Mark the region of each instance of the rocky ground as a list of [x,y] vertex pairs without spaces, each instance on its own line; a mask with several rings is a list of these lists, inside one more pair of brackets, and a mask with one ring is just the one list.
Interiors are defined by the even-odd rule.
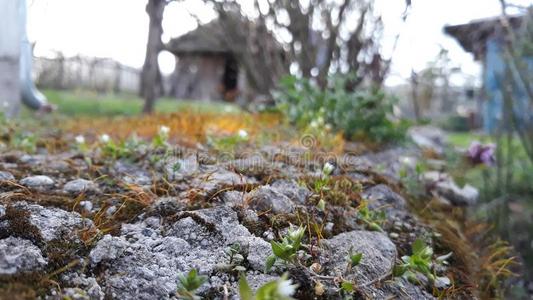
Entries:
[[[460,259],[451,256],[449,266],[441,266],[436,272],[451,279],[452,284],[435,285],[420,277],[418,283],[391,274],[403,255],[411,255],[411,244],[421,238],[435,251],[435,256],[449,253],[450,249],[440,240],[441,234],[414,215],[396,175],[408,159],[415,159],[421,153],[413,148],[399,148],[369,155],[322,156],[314,150],[282,144],[255,149],[249,146],[231,155],[216,154],[203,147],[192,148],[139,146],[133,153],[116,157],[105,156],[101,149],[77,150],[29,155],[18,151],[7,151],[0,155],[0,299],[176,299],[180,276],[195,268],[209,279],[196,292],[205,299],[238,299],[239,272],[243,272],[253,290],[286,272],[299,287],[294,297],[298,299],[339,299],[348,296],[365,299],[429,299],[444,295],[466,298],[474,297]],[[267,273],[266,263],[272,251],[270,242],[280,240],[292,225],[306,227],[302,245],[293,264],[278,263]],[[359,265],[347,269],[347,256],[351,251],[363,254]],[[236,245],[242,258],[237,267],[227,252]],[[341,289],[342,282],[353,282],[355,289],[349,293]],[[323,174],[326,162],[333,167],[331,175]],[[363,215],[360,210],[367,205],[370,215]]]

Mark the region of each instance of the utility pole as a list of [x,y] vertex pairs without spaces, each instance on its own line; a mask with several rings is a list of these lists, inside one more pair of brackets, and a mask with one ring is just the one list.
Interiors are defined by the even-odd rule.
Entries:
[[18,19],[19,14],[20,0],[0,0],[0,114],[2,113],[8,117],[12,117],[16,115],[20,108],[20,99],[21,95],[20,86],[20,58],[21,48],[20,43],[21,25]]

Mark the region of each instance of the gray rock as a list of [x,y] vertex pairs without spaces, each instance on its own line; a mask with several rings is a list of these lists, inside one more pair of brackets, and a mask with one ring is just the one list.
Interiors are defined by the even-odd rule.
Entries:
[[250,207],[256,210],[261,211],[269,211],[275,214],[286,213],[290,213],[294,211],[294,206],[291,200],[277,189],[267,185],[258,188],[246,195],[246,202],[249,203]]
[[105,235],[98,243],[94,249],[90,253],[90,259],[93,264],[97,264],[105,260],[113,260],[117,259],[122,256],[125,250],[128,246],[128,243],[124,239],[116,238],[110,235]]
[[361,170],[367,169],[376,171],[394,180],[400,180],[400,171],[407,169],[409,170],[410,166],[416,165],[417,157],[420,157],[420,151],[415,148],[396,147],[375,153],[371,153],[361,156]]
[[66,299],[74,299],[101,300],[104,298],[104,294],[101,288],[98,283],[94,277],[87,277],[86,275],[73,272],[69,272],[62,275],[61,279],[63,286],[71,286],[62,290],[64,296],[70,297]]
[[441,197],[447,200],[453,204],[457,206],[471,206],[477,203],[479,196],[479,191],[472,186],[467,184],[461,188],[456,184],[451,176],[445,173],[434,171],[430,171],[432,172],[427,172],[423,175],[424,179],[432,188],[432,192]]
[[116,161],[112,169],[113,175],[120,178],[125,182],[131,184],[142,186],[151,185],[152,183],[152,178],[150,173],[139,166],[129,162],[118,160],[120,161]]
[[270,164],[260,155],[256,154],[248,157],[239,159],[229,162],[226,166],[229,170],[234,170],[239,173],[250,176],[260,176],[264,174],[271,168],[271,164]]
[[185,158],[181,159],[173,157],[169,159],[165,162],[165,166],[164,168],[166,175],[169,180],[182,180],[193,175],[197,173],[199,169],[199,164],[197,160],[196,155],[192,155]]
[[8,237],[8,238],[0,240],[0,275],[11,275],[23,272],[37,271],[44,267],[47,263],[43,257],[40,249],[30,241],[25,239],[14,237]]
[[407,212],[407,206],[406,202],[404,198],[393,191],[387,186],[382,184],[378,184],[380,185],[373,186],[369,188],[362,193],[362,197],[368,201],[369,208],[375,210],[380,209],[384,209],[388,216],[396,216]]
[[179,197],[161,197],[156,200],[152,206],[153,211],[157,213],[158,215],[163,216],[169,216],[181,211],[186,207],[185,202],[181,201]]
[[423,287],[410,283],[409,281],[403,278],[395,278],[392,280],[387,280],[383,281],[380,285],[375,285],[363,287],[358,289],[363,295],[365,299],[418,299],[422,300],[427,299],[436,299],[432,295],[425,291]]
[[15,180],[15,178],[10,172],[4,171],[0,171],[0,181],[10,181]]
[[[92,221],[82,217],[77,212],[68,212],[58,208],[48,207],[43,207],[39,205],[22,202],[17,202],[10,207],[17,212],[16,217],[12,218],[7,217],[7,233],[14,232],[28,238],[35,242],[49,242],[58,239],[64,240],[66,239],[74,242],[79,241],[78,233],[81,230],[94,228]],[[29,222],[24,225],[30,228],[20,228],[22,222]],[[21,220],[21,218],[27,218],[27,220]]]
[[242,207],[244,204],[245,197],[245,193],[244,192],[236,191],[229,191],[221,194],[220,197],[224,203],[226,205],[230,207]]
[[329,251],[327,254],[327,261],[324,265],[326,272],[331,275],[343,274],[347,266],[347,260],[346,258],[351,248],[354,253],[363,253],[362,259],[359,265],[351,269],[348,273],[344,275],[344,279],[355,281],[361,286],[369,285],[374,282],[387,276],[391,272],[396,260],[396,247],[392,242],[384,233],[367,231],[353,231],[342,233],[330,239],[323,240],[323,244]]
[[412,126],[408,131],[408,135],[413,141],[417,146],[423,149],[429,149],[434,151],[439,154],[443,153],[447,141],[447,137],[445,133],[439,128],[431,126]]
[[90,201],[81,201],[80,200],[79,205],[84,211],[89,213],[92,212],[93,208],[93,203]]
[[238,223],[237,214],[227,207],[178,213],[173,221],[163,227],[158,227],[156,220],[147,220],[133,224],[123,224],[120,236],[105,235],[90,253],[89,257],[92,265],[101,267],[105,275],[101,282],[107,297],[123,299],[173,299],[178,283],[178,275],[195,268],[202,274],[210,276],[210,281],[201,289],[200,294],[212,290],[218,290],[223,282],[217,272],[217,265],[228,260],[223,251],[235,243],[239,243],[252,269],[263,270],[265,261],[270,253],[270,245],[265,241],[250,234],[247,229]]
[[63,288],[61,291],[61,299],[82,300],[91,300],[90,296],[87,293],[87,292],[80,288],[77,287],[73,288],[69,287],[67,288]]
[[245,176],[237,174],[233,172],[228,171],[224,169],[215,169],[195,178],[192,182],[192,186],[205,192],[206,194],[211,195],[224,188],[255,183],[256,181]]
[[42,163],[45,159],[46,158],[42,155],[31,155],[25,154],[21,156],[20,155],[19,161],[22,163],[36,165]]
[[85,192],[96,192],[98,189],[95,183],[89,180],[83,179],[76,179],[66,183],[63,188],[63,191],[70,194],[79,194]]
[[54,180],[47,176],[43,175],[38,175],[34,176],[26,177],[22,179],[21,179],[20,183],[25,186],[32,188],[41,189],[46,189],[50,188],[54,186]]
[[277,180],[271,184],[272,188],[285,195],[291,200],[296,203],[304,205],[308,197],[312,194],[306,187],[301,186],[293,180]]

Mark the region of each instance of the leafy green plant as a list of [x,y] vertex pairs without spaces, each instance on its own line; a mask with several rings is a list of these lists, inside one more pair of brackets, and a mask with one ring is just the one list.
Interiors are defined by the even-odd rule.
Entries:
[[361,262],[363,255],[361,252],[354,253],[352,248],[351,247],[347,257],[348,263],[348,269],[350,269],[353,267],[357,266]]
[[181,299],[194,300],[200,299],[200,297],[196,295],[196,290],[207,281],[207,276],[198,275],[198,271],[195,269],[191,269],[186,276],[184,275],[179,275],[178,297]]
[[114,159],[127,158],[132,158],[144,144],[135,134],[131,135],[128,139],[115,142],[110,136],[106,134],[102,134],[99,138],[99,144],[103,155],[110,158]]
[[237,146],[249,140],[249,136],[247,132],[241,129],[236,133],[231,135],[225,136],[219,137],[221,136],[207,135],[207,143],[213,147],[216,151],[223,152],[233,151]]
[[37,150],[37,139],[35,135],[31,133],[20,132],[16,132],[13,137],[12,141],[12,145],[16,148],[26,152],[29,153],[35,153]]
[[75,137],[75,146],[76,150],[82,153],[86,153],[89,149],[84,136],[83,135],[79,135]]
[[280,259],[288,263],[295,263],[297,253],[301,246],[301,242],[305,233],[306,227],[300,226],[296,231],[290,228],[286,236],[282,238],[281,242],[271,241],[271,245],[273,254],[267,258],[266,267],[267,273],[272,267],[278,259]]
[[158,133],[154,136],[152,140],[152,144],[154,148],[164,148],[168,147],[168,141],[170,132],[170,128],[166,126],[160,126]]
[[383,210],[375,211],[369,210],[367,201],[363,200],[360,204],[358,208],[358,217],[370,230],[375,231],[383,231],[380,225],[382,223],[386,220],[385,212]]
[[254,293],[247,282],[246,277],[242,274],[239,280],[239,291],[241,300],[290,300],[295,299],[291,297],[295,292],[298,286],[292,283],[287,274],[284,274],[278,279],[267,283],[262,286]]
[[239,243],[235,243],[229,247],[225,250],[225,254],[228,260],[228,262],[219,264],[218,267],[219,269],[227,271],[233,271],[242,272],[246,270],[246,268],[241,264],[243,264],[245,259],[243,255],[241,254],[242,250],[240,245]]
[[403,263],[394,267],[393,272],[393,276],[402,276],[414,283],[418,283],[419,281],[416,276],[416,272],[423,275],[428,279],[430,283],[437,287],[449,286],[450,282],[449,278],[445,276],[437,276],[434,268],[436,264],[447,264],[446,260],[453,254],[451,252],[445,255],[440,256],[433,260],[433,249],[422,240],[418,238],[412,245],[412,255],[408,256],[403,256],[402,259]]
[[321,194],[324,189],[330,184],[330,176],[334,170],[336,168],[330,163],[328,162],[324,164],[321,174],[321,176],[314,181],[313,185],[313,189],[316,193]]
[[379,90],[373,89],[350,91],[345,87],[351,76],[337,76],[327,88],[322,89],[308,79],[300,79],[290,76],[280,81],[280,90],[275,94],[275,98],[281,111],[285,114],[289,121],[301,128],[331,127],[334,131],[342,132],[347,139],[354,139],[365,138],[378,143],[398,141],[404,139],[407,123],[402,121],[398,122],[392,119],[393,105],[396,100]]
[[346,294],[350,294],[354,292],[355,288],[354,283],[349,281],[343,281],[341,284],[341,291]]

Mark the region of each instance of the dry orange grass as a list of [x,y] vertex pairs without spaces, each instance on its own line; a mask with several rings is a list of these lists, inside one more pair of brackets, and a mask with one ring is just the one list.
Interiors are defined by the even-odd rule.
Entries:
[[205,143],[207,136],[223,137],[237,134],[241,129],[247,131],[251,142],[257,142],[266,137],[268,143],[288,142],[309,148],[325,148],[337,154],[343,153],[344,141],[341,134],[323,134],[313,137],[313,141],[310,147],[301,140],[308,136],[289,128],[280,114],[272,113],[251,114],[247,113],[236,114],[189,111],[179,112],[179,113],[146,115],[134,117],[97,118],[84,118],[68,119],[59,125],[62,129],[75,135],[82,134],[89,138],[95,139],[101,134],[105,133],[116,139],[124,139],[135,133],[142,138],[150,138],[157,134],[159,128],[163,125],[170,128],[170,140],[185,146],[194,146],[198,143]]
[[165,114],[158,114],[134,117],[96,118],[78,118],[74,120],[69,120],[60,126],[66,130],[76,134],[98,135],[104,133],[120,139],[126,138],[132,134],[135,133],[141,137],[151,137],[157,134],[158,129],[162,125],[169,127],[171,139],[189,143],[203,142],[208,134],[217,135],[227,135],[236,134],[239,130],[244,129],[251,135],[256,134],[262,130],[274,129],[281,121],[281,117],[276,114],[236,114],[185,112]]

